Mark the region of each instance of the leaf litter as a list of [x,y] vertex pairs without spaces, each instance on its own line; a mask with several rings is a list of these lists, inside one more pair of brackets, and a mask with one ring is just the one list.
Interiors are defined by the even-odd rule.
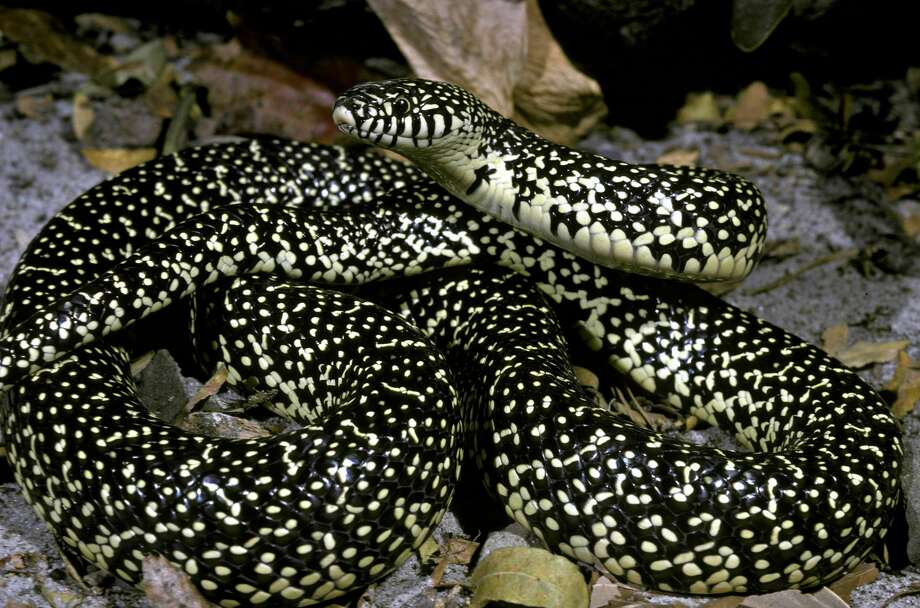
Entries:
[[[334,95],[323,84],[241,46],[239,41],[185,48],[169,37],[148,42],[121,56],[102,54],[73,36],[51,15],[25,9],[0,9],[0,30],[20,47],[0,50],[0,70],[23,61],[49,63],[93,78],[73,96],[72,130],[79,141],[87,141],[94,121],[105,120],[105,98],[123,94],[126,87],[139,91],[149,112],[163,122],[163,134],[172,129],[170,149],[182,147],[184,135],[258,131],[303,139],[330,141],[335,136],[327,115]],[[515,9],[514,28],[533,44],[526,50],[508,43],[512,36],[486,49],[479,63],[449,65],[442,47],[423,48],[409,38],[420,39],[424,24],[410,16],[407,2],[372,0],[372,4],[419,74],[456,80],[465,70],[476,89],[510,114],[559,141],[573,141],[597,123],[605,111],[596,83],[571,67],[548,32],[533,1]],[[772,129],[786,147],[796,150],[822,136],[822,115],[804,78],[794,74],[795,94],[783,95],[756,81],[728,101],[707,91],[690,96],[676,118],[680,124],[690,122],[748,130]],[[826,348],[843,361],[857,367],[896,360],[895,372],[885,389],[896,395],[893,409],[900,418],[910,412],[920,396],[920,365],[906,354],[907,341],[847,344],[846,326],[827,331]],[[851,589],[878,578],[874,566],[863,566],[817,594],[782,592],[769,598],[719,598],[704,604],[710,608],[737,606],[830,606],[848,599]],[[880,186],[893,203],[918,193],[919,138],[914,131],[912,145],[893,149],[863,175]],[[157,154],[157,141],[137,148],[84,146],[83,154],[91,165],[116,173]],[[692,417],[675,422],[673,412],[661,415],[632,395],[619,391],[611,407],[650,429],[692,428],[698,422]],[[454,538],[441,548],[432,581],[439,585],[446,564],[468,564],[478,544]],[[480,572],[478,588],[494,589],[492,583],[507,574],[532,581],[538,576],[521,566],[532,562],[533,555],[512,553],[495,574]],[[601,578],[593,587],[616,589],[603,606],[644,606],[646,594]],[[40,120],[54,98],[38,93],[22,96],[17,108],[27,118]],[[822,264],[853,259],[858,252],[843,250],[809,263],[777,282],[759,289],[766,292]],[[83,25],[129,33],[131,27],[118,18],[89,13],[75,17]],[[914,239],[920,232],[920,209],[895,210],[904,235]],[[657,159],[664,164],[696,164],[700,154],[698,149],[674,149]],[[767,258],[783,259],[801,253],[801,244],[791,241],[768,244]],[[838,167],[857,167],[858,148],[843,147],[836,152],[844,157]],[[856,104],[848,97],[843,102],[844,126],[859,112]],[[181,80],[176,60],[192,58]],[[463,12],[437,15],[445,25]],[[471,32],[474,41],[489,27]],[[260,429],[240,430],[259,436]],[[553,596],[566,582],[547,593]],[[547,553],[551,561],[565,559]],[[599,383],[586,375],[588,385]]]

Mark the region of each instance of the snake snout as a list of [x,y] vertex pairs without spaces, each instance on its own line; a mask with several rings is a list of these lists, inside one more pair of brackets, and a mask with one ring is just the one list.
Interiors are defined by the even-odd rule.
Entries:
[[357,123],[354,112],[350,109],[347,101],[339,100],[334,107],[332,116],[337,128],[344,132],[349,133],[356,129]]

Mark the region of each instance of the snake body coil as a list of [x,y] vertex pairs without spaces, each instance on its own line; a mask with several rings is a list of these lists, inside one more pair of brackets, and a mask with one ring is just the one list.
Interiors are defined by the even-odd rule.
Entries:
[[[453,193],[488,213],[463,204],[410,167],[363,152],[269,140],[196,148],[140,166],[92,189],[53,218],[23,256],[8,287],[0,346],[0,378],[11,397],[2,417],[11,465],[27,499],[51,528],[66,554],[138,583],[145,555],[160,554],[186,571],[207,596],[222,605],[308,605],[368,584],[400,564],[424,539],[445,511],[462,463],[467,430],[487,484],[510,516],[535,532],[551,549],[604,569],[622,580],[665,590],[712,594],[816,586],[855,566],[885,530],[897,497],[901,447],[897,426],[881,399],[851,371],[808,344],[689,285],[617,271],[708,279],[738,278],[750,270],[762,246],[765,215],[757,190],[737,177],[696,169],[633,167],[548,144],[503,120],[457,86],[401,80],[357,87],[338,101],[334,116],[347,132],[403,151]],[[128,368],[129,346],[119,331],[194,292],[198,297],[196,338],[203,361],[227,365],[231,382],[278,391],[273,408],[302,421],[303,428],[262,440],[228,440],[189,434],[156,420],[138,403]],[[574,380],[562,333],[578,333],[602,361],[677,408],[728,429],[757,453],[701,448],[642,429],[596,407]],[[268,273],[311,284],[356,285],[471,265],[473,270],[433,273],[384,298],[395,314],[344,294],[243,276]],[[593,264],[543,242],[541,237],[592,260]],[[537,235],[509,227],[488,212]]]

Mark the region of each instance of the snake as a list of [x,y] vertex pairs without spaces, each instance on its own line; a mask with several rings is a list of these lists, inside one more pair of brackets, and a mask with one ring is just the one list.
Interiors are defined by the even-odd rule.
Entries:
[[[365,147],[341,147],[264,138],[191,147],[125,171],[85,192],[52,218],[24,252],[6,288],[0,336],[0,386],[8,398],[1,412],[7,455],[19,487],[78,572],[96,566],[134,585],[142,582],[145,558],[160,555],[186,574],[209,600],[222,606],[307,606],[358,591],[396,569],[428,538],[448,508],[462,470],[474,469],[497,504],[553,551],[634,586],[692,594],[750,593],[819,586],[855,567],[886,532],[899,495],[901,432],[883,399],[852,370],[805,341],[710,294],[692,283],[740,279],[753,269],[767,234],[765,204],[757,188],[741,177],[711,169],[627,164],[549,142],[503,117],[460,86],[415,78],[358,84],[337,99],[332,116],[344,134],[405,156],[411,165]],[[233,439],[191,433],[157,419],[141,404],[129,363],[152,342],[186,335],[173,324],[190,322],[188,344],[203,371],[224,365],[229,382],[243,390],[270,391],[269,408],[298,422],[297,427],[267,438]],[[615,373],[630,387],[735,435],[738,450],[704,447],[642,427],[600,406],[574,375],[569,352],[577,342],[594,369]]]

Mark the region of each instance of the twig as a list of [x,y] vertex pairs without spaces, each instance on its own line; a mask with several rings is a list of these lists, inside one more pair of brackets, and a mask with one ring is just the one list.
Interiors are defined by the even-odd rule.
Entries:
[[754,295],[773,290],[786,284],[794,280],[800,276],[820,266],[837,261],[846,261],[852,259],[858,255],[860,251],[858,248],[840,250],[822,257],[816,259],[788,273],[776,280],[762,286],[745,290],[745,294]]

